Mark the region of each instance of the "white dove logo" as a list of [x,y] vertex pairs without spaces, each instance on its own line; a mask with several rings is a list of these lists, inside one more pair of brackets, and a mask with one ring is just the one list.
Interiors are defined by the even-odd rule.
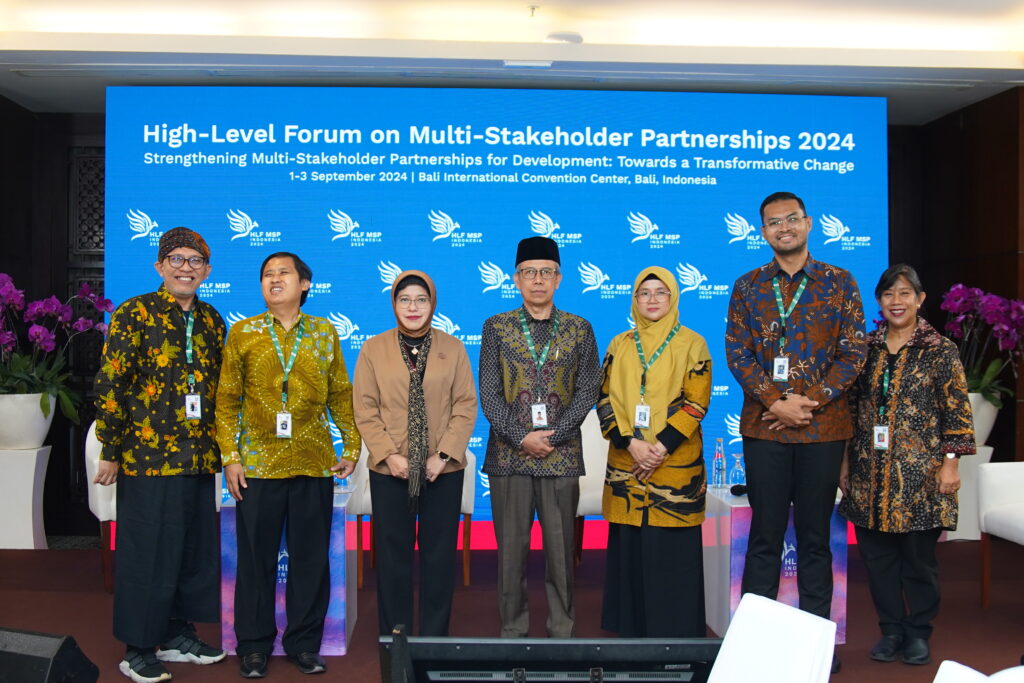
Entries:
[[532,231],[542,236],[550,238],[552,234],[560,228],[559,224],[554,222],[549,216],[542,212],[532,211],[528,216]]
[[137,234],[133,235],[130,241],[147,236],[152,232],[152,230],[158,227],[158,223],[152,220],[146,213],[135,210],[130,210],[126,215],[128,220],[130,229]]
[[781,556],[783,560],[791,553],[795,554],[797,550],[795,545],[787,542],[784,542],[783,548]]
[[239,312],[232,312],[225,315],[225,320],[229,327],[249,317]]
[[428,216],[431,225],[431,229],[438,234],[434,237],[432,241],[444,238],[450,237],[455,230],[461,227],[459,223],[455,221],[446,213],[432,210]]
[[354,332],[360,328],[355,324],[345,315],[338,313],[330,313],[327,317],[336,329],[340,341],[348,340]]
[[629,314],[626,319],[627,323],[630,328],[635,328],[636,324],[634,318],[632,314]]
[[481,291],[484,293],[501,287],[503,283],[511,279],[509,275],[498,266],[492,262],[481,262],[478,266],[482,282],[487,286]]
[[588,262],[581,262],[578,268],[582,283],[587,286],[581,291],[584,293],[598,289],[611,278],[597,266]]
[[450,335],[453,335],[462,328],[448,317],[442,314],[435,313],[432,322],[432,327],[440,330]]
[[826,214],[822,214],[821,219],[823,234],[829,237],[822,245],[826,245],[840,240],[852,230],[847,226],[838,218],[832,215]]
[[631,243],[650,238],[651,234],[655,231],[659,230],[659,226],[651,221],[648,217],[643,214],[631,212],[627,218],[629,223],[631,232],[638,235],[631,240]]
[[396,263],[389,261],[380,261],[378,265],[378,269],[381,281],[385,283],[386,287],[382,288],[381,292],[385,292],[390,290],[396,277],[403,271]]
[[343,443],[344,441],[340,430],[333,421],[329,421],[329,427],[330,433],[332,440],[332,445],[336,446]]
[[729,240],[729,244],[746,239],[756,229],[747,220],[746,218],[737,214],[727,213],[724,220],[726,224],[728,233],[734,237]]
[[727,432],[731,438],[728,443],[731,444],[743,441],[740,432],[740,416],[737,414],[727,414],[724,420]]
[[259,224],[255,222],[243,211],[232,210],[226,215],[229,221],[230,229],[238,234],[232,236],[230,241],[243,237],[248,236]]
[[678,263],[676,272],[681,284],[686,285],[680,290],[680,294],[695,290],[704,282],[708,279],[706,275],[702,274],[696,267],[688,263],[686,264]]
[[338,210],[331,210],[327,216],[330,223],[331,230],[337,233],[331,240],[332,241],[349,236],[355,228],[359,227],[359,223],[353,220],[349,215],[342,211]]
[[486,497],[490,495],[489,484],[489,476],[483,472],[482,469],[478,471],[479,480],[482,488],[485,489],[481,497]]

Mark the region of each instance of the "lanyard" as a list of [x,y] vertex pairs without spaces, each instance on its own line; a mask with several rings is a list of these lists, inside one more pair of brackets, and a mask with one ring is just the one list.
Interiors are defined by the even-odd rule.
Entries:
[[539,355],[538,353],[524,312],[521,307],[518,312],[521,326],[527,345],[535,364],[538,378],[541,370],[547,359],[552,345],[557,336],[560,323],[560,315],[556,309],[554,312],[551,336]]
[[286,363],[282,349],[274,328],[273,319],[269,311],[265,318],[268,330],[283,370],[282,387],[282,407],[286,406],[287,402],[288,382],[289,375],[293,367],[303,335],[304,327],[304,318],[300,316],[295,341],[291,350],[290,356]]
[[886,358],[882,378],[882,400],[880,403],[878,410],[880,420],[884,420],[888,406],[890,386],[890,369],[891,365],[888,358]]
[[674,326],[669,334],[655,352],[652,356],[649,362],[646,361],[644,352],[641,344],[638,330],[634,329],[633,336],[642,369],[642,373],[640,391],[641,403],[645,402],[644,398],[646,391],[646,375],[649,368],[653,365],[663,352],[682,326],[677,322]]
[[190,309],[189,311],[183,311],[183,315],[186,323],[186,330],[185,355],[188,368],[187,382],[189,387],[189,392],[194,394],[195,380],[195,375],[192,367],[193,359],[193,344],[192,340],[194,320],[194,311]]
[[786,342],[786,326],[788,319],[792,314],[805,289],[807,278],[806,274],[802,277],[800,284],[789,305],[788,309],[784,308],[780,285],[777,274],[772,281],[775,296],[778,310],[782,325],[782,330],[779,342],[780,353],[784,347]]

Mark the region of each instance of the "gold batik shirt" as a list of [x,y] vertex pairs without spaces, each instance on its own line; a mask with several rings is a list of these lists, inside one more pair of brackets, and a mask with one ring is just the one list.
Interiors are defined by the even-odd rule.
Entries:
[[[344,459],[358,460],[361,443],[353,421],[352,390],[335,328],[328,320],[300,313],[298,321],[287,332],[276,318],[263,314],[243,320],[232,326],[225,349],[217,396],[217,441],[220,446],[224,465],[241,464],[246,477],[274,479],[300,476],[331,477],[330,469],[337,461],[328,419],[328,409],[344,441]],[[301,325],[304,333],[289,377],[287,411],[291,414],[292,435],[289,439],[276,437],[276,415],[282,411],[282,383],[284,368],[267,329],[268,316],[272,322],[285,359],[289,359]]]

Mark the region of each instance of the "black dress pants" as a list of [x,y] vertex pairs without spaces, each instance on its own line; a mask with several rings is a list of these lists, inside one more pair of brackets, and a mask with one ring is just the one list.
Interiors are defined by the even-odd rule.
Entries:
[[329,543],[333,509],[333,477],[300,477],[280,479],[249,478],[236,507],[236,523],[238,551],[235,596],[235,627],[238,656],[243,657],[254,652],[271,653],[277,632],[275,617],[275,597],[278,556],[283,529],[286,537],[289,566],[286,590],[287,625],[282,638],[282,646],[286,653],[294,656],[304,652],[319,652],[330,595]]
[[901,533],[883,532],[855,526],[859,551],[868,573],[870,591],[879,619],[879,625],[883,635],[897,635],[915,638],[929,638],[932,632],[932,622],[938,613],[940,598],[937,561],[935,551],[941,528]]
[[126,476],[122,474],[118,477],[116,497],[118,510],[116,562],[113,621],[113,634],[119,641],[140,648],[156,647],[175,635],[174,623],[194,621],[217,622],[220,618],[220,572],[218,536],[214,494],[214,475],[148,476]]
[[377,557],[377,594],[379,627],[381,635],[390,635],[395,625],[404,624],[408,634],[413,634],[413,577],[414,547],[419,544],[419,630],[415,633],[422,636],[448,636],[456,566],[458,529],[465,470],[441,474],[433,483],[424,480],[415,510],[411,509],[407,481],[370,471],[370,488],[373,511],[372,519]]
[[797,549],[799,609],[829,619],[833,588],[830,528],[845,441],[790,444],[744,437],[744,455],[749,502],[753,512],[742,582],[742,592],[756,594],[775,599],[778,593],[783,544],[791,503],[793,507]]

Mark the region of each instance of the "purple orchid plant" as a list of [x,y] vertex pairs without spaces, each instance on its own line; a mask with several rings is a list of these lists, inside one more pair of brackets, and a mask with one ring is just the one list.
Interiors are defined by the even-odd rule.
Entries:
[[41,394],[40,407],[44,416],[48,416],[50,409],[49,395],[55,397],[64,415],[77,423],[81,397],[66,383],[71,374],[66,370],[68,345],[75,336],[93,330],[106,334],[107,325],[84,316],[75,319],[72,305],[76,300],[89,302],[95,311],[108,313],[113,311],[112,302],[92,292],[87,283],[83,284],[77,294],[62,302],[55,296],[26,303],[23,290],[17,289],[9,275],[0,272],[0,394]]
[[[1013,396],[1013,390],[1002,383],[1000,378],[1008,366],[1016,379],[1018,363],[1024,353],[1024,301],[1008,299],[957,283],[944,295],[941,308],[949,314],[944,332],[957,343],[967,378],[969,391],[979,393],[998,408],[1002,408],[1002,396]],[[996,352],[996,357],[990,359],[990,352]]]

